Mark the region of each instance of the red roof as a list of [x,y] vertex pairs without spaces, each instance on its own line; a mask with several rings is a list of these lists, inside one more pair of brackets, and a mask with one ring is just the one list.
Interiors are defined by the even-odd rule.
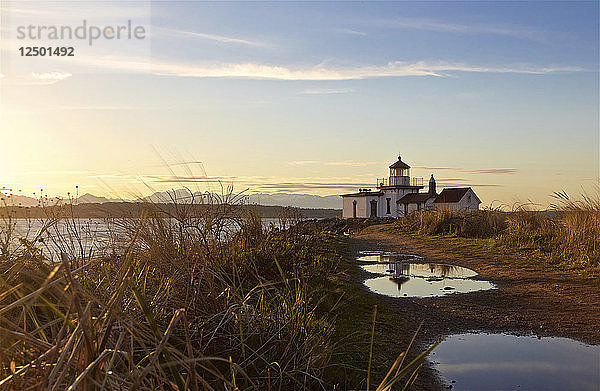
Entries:
[[449,188],[443,189],[439,195],[434,202],[437,203],[455,203],[460,201],[464,196],[472,188],[469,187],[465,188]]
[[437,197],[435,196],[437,195],[432,195],[428,193],[410,193],[405,195],[396,202],[399,203],[403,204],[418,203],[423,203],[427,201],[428,199]]

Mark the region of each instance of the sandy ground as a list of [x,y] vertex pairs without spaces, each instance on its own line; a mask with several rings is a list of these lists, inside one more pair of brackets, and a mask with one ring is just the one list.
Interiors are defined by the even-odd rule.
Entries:
[[[386,312],[383,318],[387,320],[377,326],[384,339],[394,338],[400,324],[404,329],[414,330],[422,320],[425,324],[416,341],[420,349],[446,335],[473,331],[496,333],[500,332],[518,335],[528,335],[566,337],[593,344],[600,344],[600,285],[593,281],[573,280],[567,273],[559,271],[542,271],[532,267],[515,266],[499,259],[470,258],[451,256],[431,244],[412,237],[389,234],[376,227],[371,227],[370,233],[359,234],[351,238],[350,256],[356,256],[360,250],[381,250],[422,255],[425,262],[445,263],[467,267],[480,274],[476,278],[488,280],[496,284],[499,289],[433,298],[395,298],[374,294]],[[448,385],[441,384],[430,364],[423,368],[416,389],[427,390],[447,389]],[[362,283],[369,275],[365,272],[360,275],[358,283]],[[399,343],[406,341],[408,336],[396,336]],[[390,360],[394,359],[397,352],[390,352]]]

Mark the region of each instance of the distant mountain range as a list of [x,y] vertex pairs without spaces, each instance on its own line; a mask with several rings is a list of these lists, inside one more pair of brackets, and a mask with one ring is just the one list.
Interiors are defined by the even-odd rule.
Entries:
[[[306,194],[276,193],[272,194],[264,193],[244,194],[238,196],[243,198],[245,203],[268,206],[290,206],[304,208],[341,209],[341,200],[338,195],[322,196]],[[194,193],[193,198],[187,189],[179,189],[174,191],[164,192],[156,192],[149,196],[134,200],[111,198],[97,196],[87,193],[77,198],[76,203],[81,204],[85,203],[96,204],[101,204],[109,202],[132,202],[145,201],[157,203],[170,203],[174,201],[180,203],[187,203],[192,202],[192,197],[195,203],[201,202],[202,198],[208,196],[204,193]],[[4,199],[7,205],[30,207],[39,206],[40,202],[37,198],[17,195],[6,195],[0,192],[0,198]],[[60,201],[60,198],[44,198],[45,205],[52,205]]]
[[[33,207],[42,205],[42,200],[31,197],[24,196],[18,195],[7,195],[0,192],[0,206],[3,206],[6,202],[6,205],[12,206],[16,206]],[[47,198],[43,197],[43,204],[48,205],[52,205],[61,200],[58,198]]]

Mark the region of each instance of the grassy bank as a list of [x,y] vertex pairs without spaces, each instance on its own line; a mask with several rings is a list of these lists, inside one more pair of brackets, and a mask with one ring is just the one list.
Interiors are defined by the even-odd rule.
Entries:
[[420,236],[431,241],[436,241],[454,251],[489,257],[505,256],[524,263],[535,264],[541,267],[561,268],[585,277],[598,277],[600,273],[600,196],[593,198],[585,197],[579,201],[572,201],[564,194],[556,194],[557,202],[549,212],[530,211],[520,206],[511,212],[489,209],[469,212],[465,211],[438,210],[413,212],[404,219],[398,219],[388,230],[392,232],[401,232]]
[[[372,304],[368,299],[355,306],[351,300],[359,294],[347,278],[344,238],[326,231],[265,228],[259,218],[244,208],[232,194],[211,201],[210,207],[144,204],[137,219],[110,219],[110,232],[92,249],[84,245],[88,233],[82,222],[68,214],[69,208],[49,209],[42,229],[29,239],[17,236],[10,209],[1,210],[0,249],[0,389],[132,389],[221,390],[364,389],[368,377],[373,390],[393,362],[381,362],[375,353],[373,376],[367,370],[371,352],[369,344]],[[392,375],[399,374],[407,381],[419,364],[404,365],[406,372],[394,368]],[[296,216],[281,216],[281,226],[288,227],[296,222]],[[47,258],[49,245],[61,252],[59,260]],[[67,229],[57,230],[58,221]]]

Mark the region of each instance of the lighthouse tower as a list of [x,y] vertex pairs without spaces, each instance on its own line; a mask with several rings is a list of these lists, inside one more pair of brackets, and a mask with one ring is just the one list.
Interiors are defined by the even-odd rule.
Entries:
[[389,166],[390,171],[389,180],[388,182],[389,186],[410,186],[410,166],[402,161],[400,154],[398,157],[398,161]]

